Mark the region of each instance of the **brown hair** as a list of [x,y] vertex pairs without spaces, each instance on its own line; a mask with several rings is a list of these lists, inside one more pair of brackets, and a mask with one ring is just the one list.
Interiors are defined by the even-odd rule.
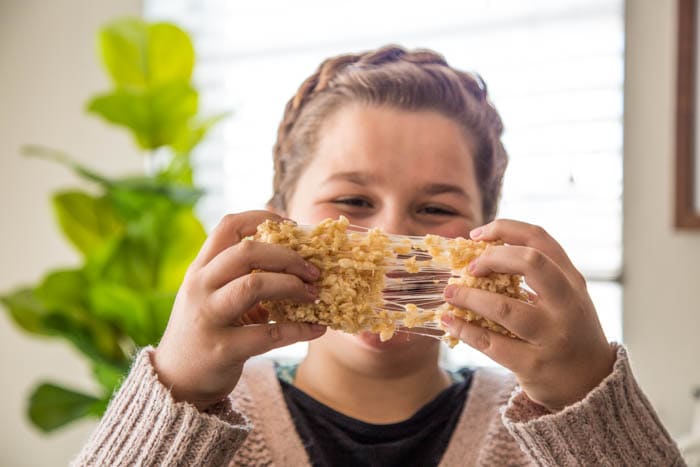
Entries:
[[500,139],[503,127],[499,114],[489,100],[485,83],[478,75],[460,71],[450,67],[441,55],[426,49],[409,51],[397,46],[387,46],[380,49],[360,54],[343,55],[327,59],[319,67],[316,72],[304,81],[293,98],[287,103],[274,148],[274,168],[273,195],[269,202],[272,207],[284,211],[298,179],[315,148],[319,129],[324,121],[343,104],[357,102],[373,105],[387,105],[406,110],[435,110],[459,123],[476,140],[475,168],[482,199],[482,212],[486,222],[495,217],[503,176],[507,163],[507,155]]

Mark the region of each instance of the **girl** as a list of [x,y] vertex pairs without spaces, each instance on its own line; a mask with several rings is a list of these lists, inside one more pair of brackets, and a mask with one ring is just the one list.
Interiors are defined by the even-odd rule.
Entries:
[[[436,52],[388,47],[372,52],[329,58],[301,86],[285,109],[274,150],[274,193],[267,210],[226,216],[208,238],[186,275],[159,347],[143,350],[76,464],[300,465],[682,465],[679,453],[632,376],[625,348],[606,341],[583,278],[557,243],[540,227],[509,220],[494,220],[507,156],[501,143],[502,123],[479,77],[453,69]],[[371,332],[353,336],[307,324],[268,324],[258,302],[268,299],[315,300],[318,271],[295,253],[281,246],[244,241],[262,221],[284,216],[308,225],[343,214],[353,223],[399,234],[457,236],[505,242],[491,247],[469,267],[475,276],[496,272],[523,274],[534,292],[531,304],[479,290],[450,286],[443,292],[448,303],[475,311],[513,331],[521,339],[511,339],[450,316],[443,319],[451,333],[512,371],[512,375],[483,370],[448,372],[438,366],[439,341],[400,333],[384,344]],[[308,355],[298,366],[284,367],[248,358],[297,341],[310,341]]]

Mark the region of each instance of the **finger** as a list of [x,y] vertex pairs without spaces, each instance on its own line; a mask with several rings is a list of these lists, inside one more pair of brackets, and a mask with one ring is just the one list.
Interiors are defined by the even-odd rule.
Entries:
[[525,361],[525,356],[532,351],[530,344],[522,340],[511,338],[453,316],[449,314],[443,314],[442,321],[450,335],[458,338],[470,346],[483,353],[495,361],[517,374]]
[[566,253],[559,243],[545,231],[542,227],[518,221],[506,219],[498,219],[490,223],[475,229],[470,232],[470,238],[474,240],[493,241],[499,240],[511,245],[527,246],[539,250],[549,257],[560,266],[568,274],[574,272],[579,273]]
[[544,327],[544,316],[542,312],[531,305],[522,301],[491,292],[468,287],[463,287],[456,285],[450,285],[445,290],[446,301],[454,306],[471,311],[504,327],[522,339],[528,341],[535,341],[538,335],[540,335]]
[[238,321],[233,324],[240,326],[255,324],[260,324],[269,322],[269,312],[260,305],[257,305],[250,310],[242,315]]
[[509,245],[489,245],[481,255],[469,264],[469,273],[475,276],[485,276],[491,273],[519,274],[524,276],[527,283],[542,299],[555,301],[561,298],[563,291],[568,290],[571,286],[562,269],[551,259],[545,254],[539,250],[529,247]]
[[324,334],[326,330],[326,326],[316,324],[300,323],[272,323],[268,324],[263,324],[247,326],[233,330],[238,348],[246,349],[250,357],[264,353],[273,349],[285,346],[298,342],[312,340]]
[[204,266],[222,251],[229,247],[238,243],[247,236],[255,234],[258,225],[268,219],[276,220],[280,220],[281,217],[273,213],[266,211],[249,211],[244,213],[234,214],[228,214],[224,216],[208,237],[192,264],[200,267]]
[[235,324],[242,316],[262,300],[273,300],[288,299],[302,303],[314,301],[317,297],[318,291],[314,286],[305,283],[296,276],[282,273],[262,272],[245,275],[232,281],[213,292],[209,297],[207,305],[207,310],[215,315],[215,319],[227,325]]
[[296,252],[285,246],[265,243],[248,240],[243,240],[238,244],[228,247],[209,262],[202,270],[204,283],[208,287],[215,289],[220,287],[234,279],[249,273],[253,270],[259,269],[271,272],[282,272],[295,275],[308,282],[312,282],[320,277],[320,271],[313,265],[307,262]]

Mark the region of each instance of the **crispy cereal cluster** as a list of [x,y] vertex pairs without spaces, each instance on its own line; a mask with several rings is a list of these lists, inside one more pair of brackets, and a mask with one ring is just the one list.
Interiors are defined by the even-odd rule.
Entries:
[[[467,240],[461,237],[449,239],[433,235],[425,235],[423,245],[418,245],[432,256],[432,262],[449,268],[452,272],[452,277],[448,280],[448,284],[457,284],[501,294],[524,301],[528,299],[526,292],[521,287],[522,279],[521,275],[498,273],[492,273],[484,277],[472,276],[468,271],[469,264],[475,259],[480,256],[489,244],[488,242]],[[481,326],[511,337],[518,337],[500,325],[477,314],[472,311],[459,308],[447,303],[440,307],[441,313],[449,312],[467,321],[474,322]],[[452,347],[458,342],[455,337],[446,335],[445,340]]]
[[[527,295],[520,288],[521,276],[495,273],[485,277],[473,277],[468,272],[468,264],[483,252],[488,244],[459,238],[449,239],[429,234],[416,242],[414,238],[390,236],[377,229],[361,232],[348,230],[349,221],[342,216],[337,220],[327,219],[310,229],[299,226],[290,221],[277,222],[269,220],[259,225],[254,240],[284,245],[296,251],[305,259],[319,268],[322,274],[317,282],[319,297],[315,303],[297,303],[289,300],[267,301],[261,305],[270,312],[270,319],[278,322],[299,321],[321,324],[351,333],[366,331],[379,333],[382,340],[389,340],[400,326],[410,328],[428,324],[439,325],[441,313],[450,312],[462,318],[506,335],[516,337],[499,325],[472,312],[444,303],[435,309],[421,309],[412,303],[407,303],[403,311],[388,311],[383,295],[385,288],[385,278],[389,265],[395,265],[399,255],[409,255],[412,250],[426,252],[432,257],[432,261],[416,261],[415,255],[402,262],[406,273],[417,273],[429,263],[432,268],[439,267],[450,270],[453,276],[447,281],[498,293],[525,300]],[[452,346],[458,342],[456,338],[447,335],[443,338]]]

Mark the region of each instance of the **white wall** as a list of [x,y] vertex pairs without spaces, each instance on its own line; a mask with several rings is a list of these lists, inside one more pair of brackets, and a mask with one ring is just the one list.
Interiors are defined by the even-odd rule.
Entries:
[[[25,142],[38,142],[67,150],[86,163],[114,174],[139,169],[141,163],[127,135],[83,114],[82,106],[88,96],[108,86],[94,56],[94,33],[102,22],[123,14],[139,14],[140,0],[1,0],[0,5],[0,191],[0,291],[38,279],[47,268],[73,264],[78,259],[61,238],[52,219],[48,197],[55,188],[72,186],[77,182],[65,169],[48,163],[20,158],[16,149]],[[676,19],[675,0],[629,0],[627,8],[627,80],[625,92],[625,306],[624,333],[638,378],[672,434],[688,431],[690,420],[690,387],[700,383],[700,309],[696,297],[700,282],[700,233],[679,233],[672,226],[672,198]],[[75,453],[93,426],[85,422],[45,438],[24,421],[24,401],[29,390],[38,380],[51,379],[87,389],[93,387],[85,363],[64,344],[28,338],[16,330],[5,317],[0,317],[0,415],[0,465],[62,465]]]
[[627,10],[625,117],[624,221],[625,295],[623,332],[633,360],[633,367],[640,383],[670,431],[676,435],[689,430],[691,418],[691,387],[700,383],[700,232],[678,232],[673,226],[674,129],[677,27],[676,0],[628,0]]
[[[139,0],[0,0],[0,185],[0,291],[35,281],[49,268],[75,264],[77,257],[60,236],[50,212],[49,193],[58,188],[75,186],[77,181],[67,170],[54,164],[20,157],[18,147],[27,142],[41,143],[68,151],[81,161],[112,174],[138,170],[141,165],[140,159],[127,135],[84,113],[83,106],[89,95],[108,88],[108,82],[97,61],[95,50],[95,32],[106,21],[125,14],[138,15],[141,7]],[[65,344],[28,338],[14,327],[1,312],[0,331],[0,466],[66,465],[90,432],[92,423],[83,423],[50,436],[42,436],[26,422],[24,414],[26,395],[38,381],[50,379],[88,390],[93,387],[85,362]]]

